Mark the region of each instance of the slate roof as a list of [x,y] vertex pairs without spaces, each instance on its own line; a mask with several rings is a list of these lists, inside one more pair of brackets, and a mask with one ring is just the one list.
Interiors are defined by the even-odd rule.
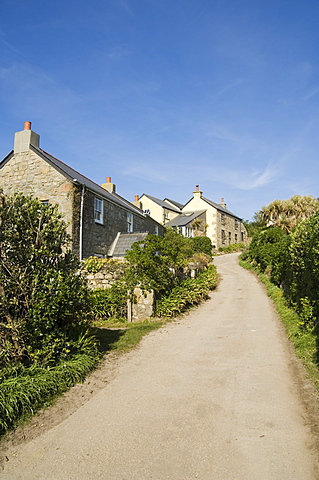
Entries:
[[235,214],[230,211],[226,208],[204,197],[201,197],[202,199],[203,200],[207,202],[207,203],[223,213],[230,215],[238,219],[239,220],[243,220]]
[[[40,148],[30,145],[30,149],[53,167],[74,184],[78,184],[83,185],[93,192],[105,198],[111,202],[121,206],[130,211],[141,216],[144,216],[143,211],[116,193],[109,192],[105,189],[80,173],[60,160]],[[11,159],[15,152],[11,151],[0,164],[0,169]]]
[[[219,211],[226,214],[230,215],[239,220],[242,221],[242,218],[233,213],[226,208],[221,205],[214,202],[202,196],[201,199],[211,206],[212,206],[218,210]],[[185,207],[192,199],[193,201],[193,196],[184,206]]]
[[[157,198],[144,193],[140,198],[144,195],[156,203],[163,208],[174,211],[175,212],[180,213],[180,208],[176,207],[176,208],[172,205],[171,205],[164,201]],[[176,203],[175,201],[174,203]]]
[[181,226],[185,226],[192,222],[195,219],[202,214],[206,212],[206,210],[198,210],[200,211],[188,212],[184,212],[180,214],[180,215],[167,223],[166,226],[174,227]]
[[171,199],[166,198],[165,197],[164,202],[169,202],[171,203],[181,210],[182,209],[184,205],[176,201]]
[[113,243],[109,250],[109,256],[116,257],[124,257],[127,250],[131,249],[132,244],[138,241],[144,240],[148,234],[148,232],[143,232],[139,233],[119,233]]

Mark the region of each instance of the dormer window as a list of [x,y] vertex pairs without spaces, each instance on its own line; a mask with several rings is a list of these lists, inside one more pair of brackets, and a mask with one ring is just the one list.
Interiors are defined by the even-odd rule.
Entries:
[[94,200],[94,219],[96,223],[103,224],[103,200],[99,198],[95,197]]

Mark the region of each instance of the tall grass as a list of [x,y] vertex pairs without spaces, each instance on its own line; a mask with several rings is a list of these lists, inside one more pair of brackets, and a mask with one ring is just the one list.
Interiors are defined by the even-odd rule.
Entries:
[[13,427],[19,420],[32,415],[49,401],[49,400],[62,393],[76,383],[84,380],[86,376],[95,366],[98,360],[98,355],[82,354],[78,354],[71,359],[63,362],[57,366],[49,368],[32,367],[21,369],[18,376],[4,379],[0,386],[0,435],[4,434],[7,430]]

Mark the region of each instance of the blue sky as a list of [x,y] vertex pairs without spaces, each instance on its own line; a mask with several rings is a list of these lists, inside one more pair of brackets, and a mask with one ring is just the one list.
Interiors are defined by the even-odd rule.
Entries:
[[110,175],[119,194],[132,201],[135,195],[145,193],[186,203],[198,183],[205,197],[217,202],[224,196],[228,209],[246,219],[251,219],[255,212],[276,198],[286,199],[295,194],[318,196],[319,161],[319,4],[318,0],[134,0],[54,0],[0,0],[0,159],[12,150],[14,132],[22,130],[24,121],[31,121],[33,130],[39,134],[42,148],[100,184]]

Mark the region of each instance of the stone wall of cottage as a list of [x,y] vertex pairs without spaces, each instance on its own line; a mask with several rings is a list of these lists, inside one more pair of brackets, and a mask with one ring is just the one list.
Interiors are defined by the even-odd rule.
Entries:
[[[94,217],[94,198],[102,198],[90,191],[86,189],[83,213],[83,257],[85,258],[94,255],[103,256],[107,256],[109,248],[116,237],[118,232],[126,233],[128,230],[127,214],[132,212],[104,198],[103,201],[103,224],[97,223]],[[134,232],[144,232],[155,233],[156,222],[148,216],[133,214],[133,228]],[[164,227],[159,225],[159,234],[164,233]]]
[[216,227],[217,243],[217,248],[227,246],[231,244],[238,243],[245,243],[247,240],[247,235],[246,228],[240,220],[219,211],[217,213],[217,223]]
[[42,201],[49,201],[50,204],[59,204],[59,211],[63,214],[65,222],[68,224],[68,231],[72,236],[73,232],[73,185],[66,178],[37,155],[31,151],[32,150],[21,153],[17,153],[5,164],[1,170],[0,181],[0,186],[3,190],[5,194],[11,195],[16,192],[34,195]]

